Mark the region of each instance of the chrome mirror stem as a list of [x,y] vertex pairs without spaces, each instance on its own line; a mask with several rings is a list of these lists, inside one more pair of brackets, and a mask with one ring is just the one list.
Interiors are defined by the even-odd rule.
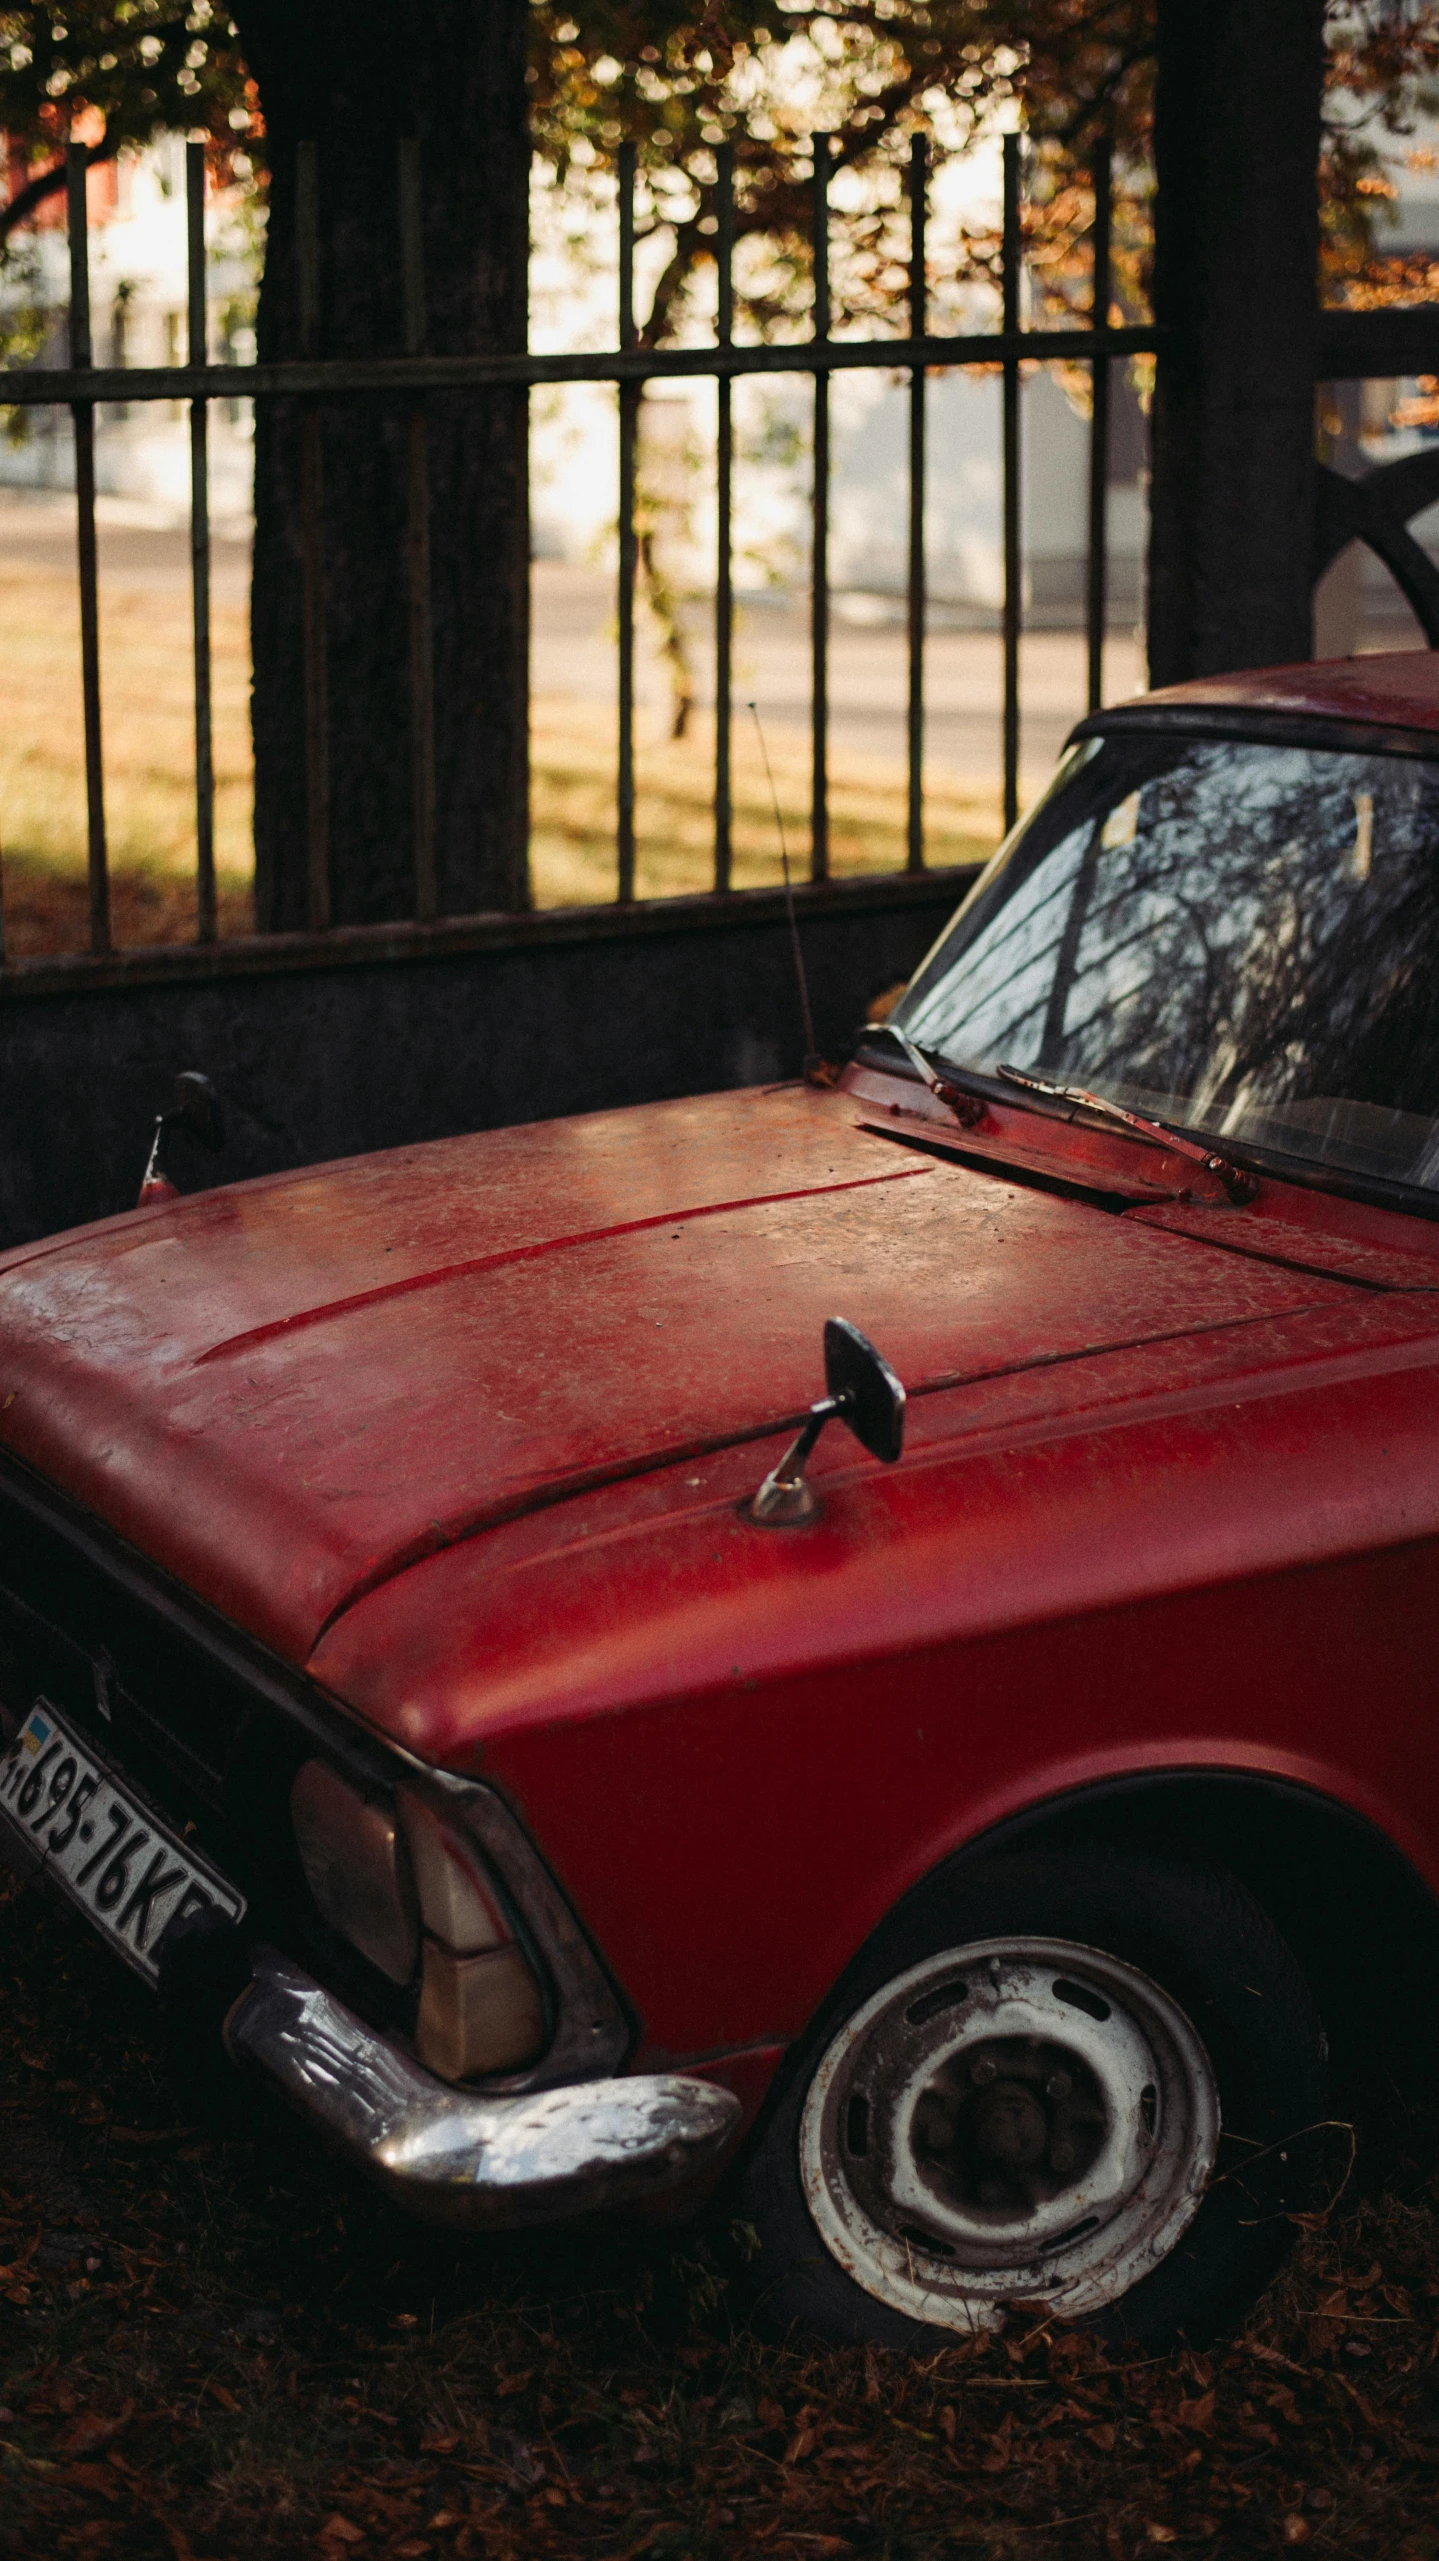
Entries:
[[749,1507],[752,1520],[766,1526],[799,1526],[818,1516],[820,1501],[802,1473],[826,1422],[842,1410],[848,1400],[835,1396],[815,1402],[799,1434],[755,1492]]

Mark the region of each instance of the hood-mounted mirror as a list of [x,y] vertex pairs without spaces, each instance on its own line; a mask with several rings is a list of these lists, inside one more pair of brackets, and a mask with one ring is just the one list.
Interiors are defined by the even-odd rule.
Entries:
[[182,1071],[176,1078],[172,1106],[158,1115],[151,1147],[136,1205],[145,1206],[179,1197],[178,1188],[165,1172],[162,1161],[164,1141],[169,1130],[183,1129],[211,1154],[220,1151],[225,1141],[224,1115],[220,1098],[212,1082],[199,1071]]
[[824,1326],[825,1397],[812,1406],[802,1430],[750,1500],[750,1518],[764,1526],[801,1526],[817,1518],[821,1505],[803,1472],[823,1427],[831,1418],[841,1419],[871,1455],[890,1464],[902,1453],[906,1396],[904,1386],[872,1343],[847,1320],[832,1318]]

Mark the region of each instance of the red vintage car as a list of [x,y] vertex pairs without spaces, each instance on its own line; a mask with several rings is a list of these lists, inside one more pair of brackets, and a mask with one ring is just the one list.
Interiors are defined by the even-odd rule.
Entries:
[[927,2344],[1037,2308],[1151,2342],[1214,2330],[1253,2299],[1311,2194],[1327,2137],[1431,2047],[1439,1787],[1439,657],[1393,656],[1185,686],[1081,723],[1054,780],[843,1076],[486,1133],[154,1203],[0,1261],[2,1832],[168,2000],[417,2211],[480,2227],[721,2194],[752,2234],[767,2313],[833,2337]]

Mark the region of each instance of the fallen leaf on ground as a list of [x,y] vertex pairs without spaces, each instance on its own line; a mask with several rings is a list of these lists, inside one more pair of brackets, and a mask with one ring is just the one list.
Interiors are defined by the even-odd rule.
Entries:
[[108,2445],[126,2426],[133,2414],[134,2401],[126,2401],[119,2412],[107,2417],[94,2413],[84,2414],[75,2420],[58,2443],[57,2452],[65,2456],[86,2456]]

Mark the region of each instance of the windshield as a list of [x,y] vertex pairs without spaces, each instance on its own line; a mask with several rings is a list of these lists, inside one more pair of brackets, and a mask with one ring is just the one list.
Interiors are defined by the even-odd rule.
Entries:
[[997,857],[894,1011],[896,1028],[956,1064],[991,1076],[1001,1061],[1096,1092],[1158,1119],[1353,1172],[1439,1190],[1439,764],[1406,755],[1131,732],[1088,741],[1071,752],[1052,790]]

